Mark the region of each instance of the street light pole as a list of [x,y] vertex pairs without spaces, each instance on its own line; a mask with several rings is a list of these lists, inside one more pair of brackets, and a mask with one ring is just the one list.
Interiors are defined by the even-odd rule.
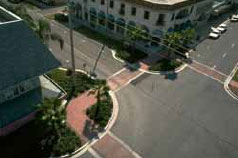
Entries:
[[[96,77],[95,71],[99,60],[101,56],[104,51],[105,47],[105,44],[103,44],[103,45],[95,62],[94,66],[90,75],[93,75],[91,76]],[[108,22],[109,8],[109,4],[110,0],[106,0],[106,25],[105,23],[106,27],[106,37],[108,37]]]
[[76,82],[76,78],[75,65],[75,58],[74,49],[73,34],[72,19],[72,14],[71,16],[72,11],[72,7],[73,7],[71,2],[70,1],[70,0],[68,2],[68,16],[70,32],[69,31],[70,38],[71,54],[72,70],[73,83],[73,87],[72,91],[74,92]]

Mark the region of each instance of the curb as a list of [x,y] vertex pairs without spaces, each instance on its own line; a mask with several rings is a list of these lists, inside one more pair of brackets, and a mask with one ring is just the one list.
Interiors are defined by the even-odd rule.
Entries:
[[113,126],[114,125],[116,120],[118,116],[119,109],[119,105],[115,94],[114,92],[110,90],[109,93],[109,94],[111,97],[113,104],[112,114],[108,122],[108,123],[104,129],[103,132],[98,133],[98,136],[93,138],[90,140],[85,144],[84,145],[73,152],[72,153],[61,156],[56,156],[54,157],[52,156],[48,158],[68,158],[70,157],[73,158],[77,158],[82,155],[92,146],[98,141],[104,137],[109,131]]
[[[180,72],[186,68],[188,64],[182,64],[181,66],[175,69],[175,71],[152,71],[146,70],[139,68],[138,70],[142,72],[154,75],[166,75],[175,73],[179,73]],[[122,63],[125,63],[129,66],[133,68],[137,69],[136,66],[132,65],[134,64],[129,63],[124,60],[120,59],[121,58],[116,57],[116,51],[112,49],[111,48],[111,52],[114,59]]]
[[233,99],[238,100],[238,96],[231,91],[229,87],[229,84],[232,79],[233,78],[235,74],[238,69],[238,63],[237,63],[230,74],[227,78],[225,82],[224,83],[224,88],[225,90]]

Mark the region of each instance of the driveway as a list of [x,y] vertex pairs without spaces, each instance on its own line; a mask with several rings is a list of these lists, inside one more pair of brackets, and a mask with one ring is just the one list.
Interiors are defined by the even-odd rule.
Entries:
[[204,40],[202,43],[198,45],[196,51],[192,54],[191,54],[194,59],[204,64],[214,68],[226,74],[230,74],[230,73],[238,60],[237,50],[238,48],[238,40],[237,42],[238,36],[238,23],[229,23],[227,31],[223,34],[222,34],[220,38],[216,40],[208,39]]
[[129,145],[132,149],[143,157],[148,158],[156,158],[160,157],[165,158],[192,158],[212,158],[234,158],[238,157],[238,128],[237,124],[238,118],[238,109],[237,102],[230,97],[224,90],[223,85],[216,81],[196,73],[191,70],[186,70],[180,74],[175,78],[171,80],[166,79],[162,76],[142,76],[127,87],[117,93],[120,105],[119,117],[115,125],[111,131]]

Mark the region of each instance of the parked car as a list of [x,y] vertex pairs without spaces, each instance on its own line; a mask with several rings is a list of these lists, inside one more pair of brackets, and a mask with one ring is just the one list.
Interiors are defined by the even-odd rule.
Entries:
[[212,33],[219,34],[220,36],[221,32],[221,31],[216,28],[212,27],[211,26]]
[[222,27],[218,26],[220,27],[215,28],[218,30],[222,33],[224,33],[226,30],[226,28]]
[[227,28],[227,24],[223,23],[218,26],[222,28]]
[[231,22],[237,22],[238,20],[238,15],[233,15],[231,18]]
[[220,34],[212,32],[209,34],[209,38],[212,39],[218,39],[220,36]]

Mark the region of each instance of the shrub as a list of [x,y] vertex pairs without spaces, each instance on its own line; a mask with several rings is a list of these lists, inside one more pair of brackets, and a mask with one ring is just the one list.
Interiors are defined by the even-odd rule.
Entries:
[[[95,121],[95,123],[99,124],[101,128],[102,127],[105,127],[107,124],[111,116],[112,112],[112,106],[113,108],[112,102],[110,98],[111,97],[106,97],[108,98],[104,100],[99,104],[97,103],[93,105],[89,108],[87,109],[86,113],[89,117],[91,119]],[[99,106],[99,113],[97,119],[95,115],[97,106]]]
[[59,140],[55,142],[53,146],[52,151],[53,154],[58,156],[68,154],[73,152],[78,148],[81,146],[81,142],[79,138],[76,134],[76,133],[71,130],[70,129],[66,127],[66,128],[61,130],[61,134],[62,136],[58,139]]
[[175,60],[161,59],[163,60],[158,61],[156,64],[152,65],[149,69],[153,71],[173,71],[182,64],[182,63]]
[[116,56],[130,63],[134,63],[138,61],[147,57],[148,55],[145,53],[137,49],[136,48],[134,52],[129,50],[117,50]]
[[71,70],[67,71],[59,70],[60,69],[56,69],[48,73],[47,74],[47,75],[63,88],[67,93],[69,96],[69,100],[71,95],[72,96],[73,96],[83,92],[90,89],[90,88],[96,84],[96,80],[93,80],[86,75],[78,72],[76,72],[76,77],[75,90],[75,94],[71,94],[72,92],[72,87],[73,79],[71,75]]
[[65,15],[61,13],[57,13],[56,15],[55,13],[54,19],[61,22],[68,22],[68,16]]

